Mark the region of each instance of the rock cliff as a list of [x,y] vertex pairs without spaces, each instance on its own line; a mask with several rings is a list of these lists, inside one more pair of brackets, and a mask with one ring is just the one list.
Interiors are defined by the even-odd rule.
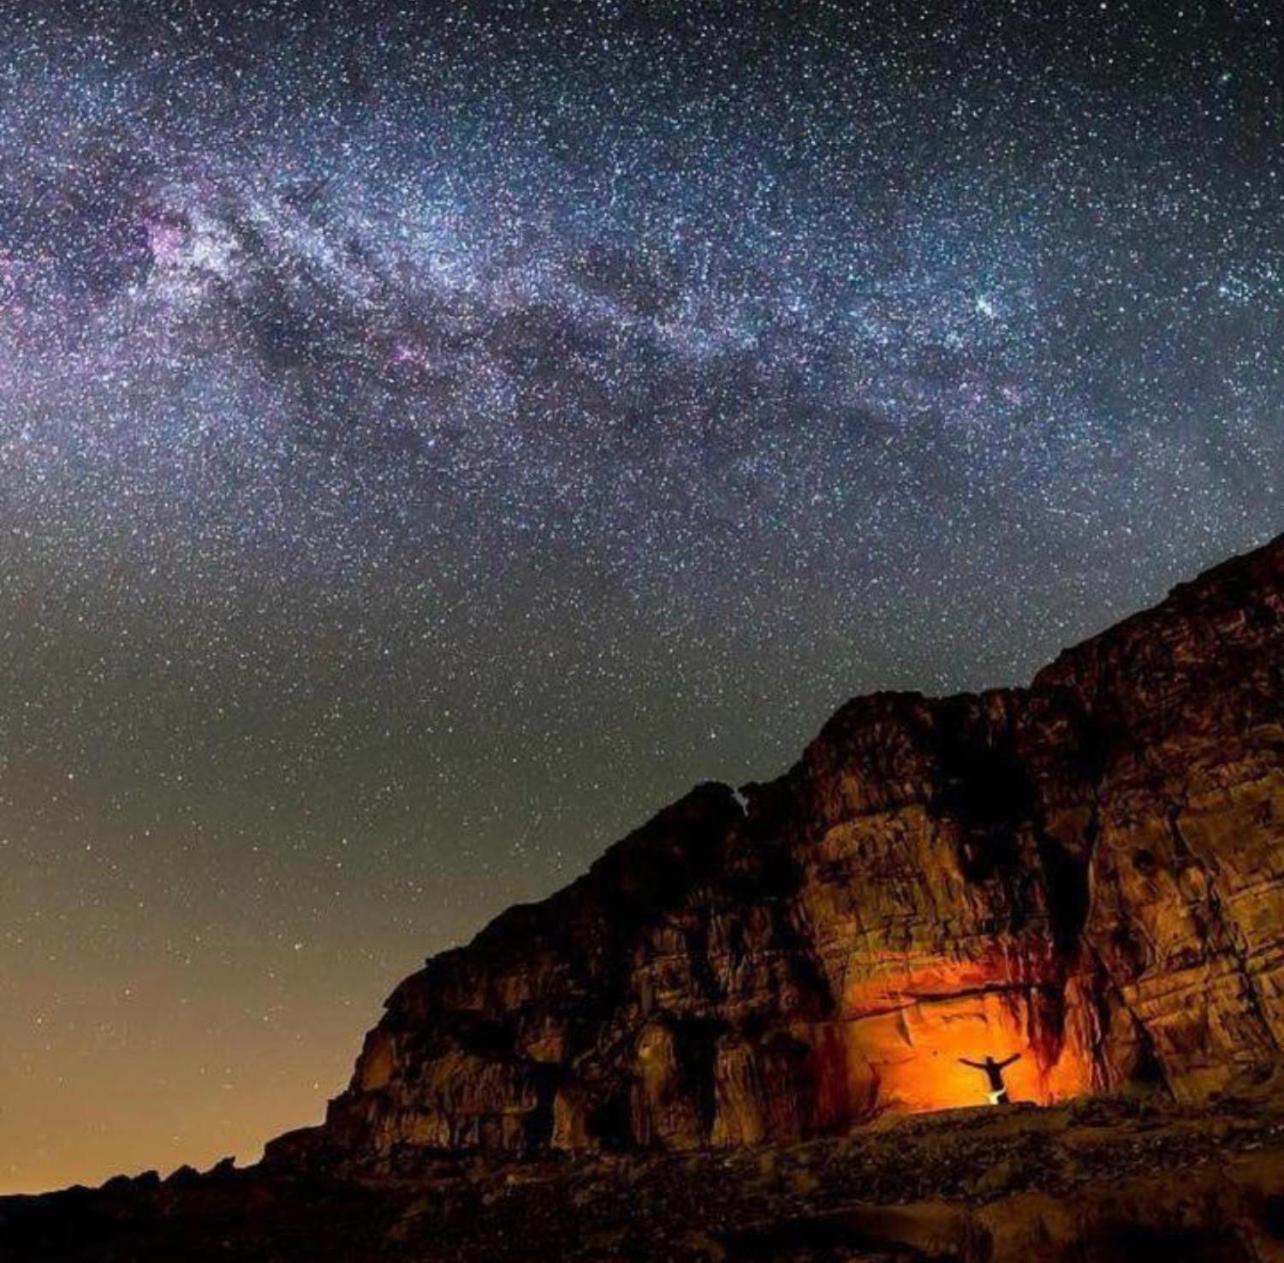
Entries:
[[1284,538],[1176,588],[1163,603],[1062,654],[1027,687],[933,700],[914,694],[878,694],[845,704],[785,775],[767,784],[700,786],[604,854],[585,876],[541,903],[507,910],[465,947],[441,954],[396,988],[323,1126],[289,1134],[268,1146],[268,1165],[390,1168],[425,1151],[728,1147],[842,1133],[884,1112],[918,1112],[985,1101],[986,1078],[957,1059],[1022,1054],[1006,1075],[1013,1098],[1043,1102],[1140,1085],[1185,1101],[1202,1099],[1246,1066],[1272,1059],[1284,1035]]

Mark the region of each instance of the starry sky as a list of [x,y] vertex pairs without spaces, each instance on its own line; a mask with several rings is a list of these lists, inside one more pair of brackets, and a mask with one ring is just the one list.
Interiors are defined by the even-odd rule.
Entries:
[[1281,13],[1275,1],[636,2],[306,3],[301,0],[10,0],[0,17],[0,1192],[256,1154],[268,1135],[319,1119],[393,983],[504,907],[564,884],[610,842],[699,779],[759,779],[784,770],[838,702],[880,686],[949,691],[1022,681],[1059,649],[1162,595],[1174,581],[1284,530],[1284,180]]

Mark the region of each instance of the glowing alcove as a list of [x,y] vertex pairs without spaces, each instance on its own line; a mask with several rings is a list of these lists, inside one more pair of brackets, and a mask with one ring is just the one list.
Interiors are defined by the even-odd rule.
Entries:
[[1021,1057],[1002,1072],[1010,1100],[1048,1104],[1085,1093],[1092,1088],[1092,1060],[1073,1023],[1066,1022],[1061,992],[1036,983],[1014,982],[976,966],[942,963],[891,986],[865,987],[848,997],[852,1018],[841,1026],[842,1061],[848,1078],[845,1090],[850,1100],[865,1099],[876,1112],[916,1113],[987,1104],[991,1088],[985,1072],[962,1064],[961,1058],[981,1063],[989,1055],[1000,1062],[1015,1053]]

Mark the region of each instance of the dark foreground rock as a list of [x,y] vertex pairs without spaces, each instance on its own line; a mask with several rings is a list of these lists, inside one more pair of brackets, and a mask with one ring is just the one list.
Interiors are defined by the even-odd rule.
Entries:
[[0,1258],[18,1263],[202,1263],[207,1260],[265,1263],[455,1263],[550,1260],[584,1263],[666,1260],[749,1261],[960,1260],[966,1263],[1161,1259],[1168,1263],[1257,1263],[1284,1258],[1284,1104],[1271,1086],[1195,1108],[1158,1101],[1092,1098],[1054,1107],[979,1108],[888,1120],[847,1137],[721,1152],[548,1156],[525,1160],[417,1155],[419,1170],[365,1180],[287,1176],[262,1167],[128,1188],[116,1187],[0,1200]]

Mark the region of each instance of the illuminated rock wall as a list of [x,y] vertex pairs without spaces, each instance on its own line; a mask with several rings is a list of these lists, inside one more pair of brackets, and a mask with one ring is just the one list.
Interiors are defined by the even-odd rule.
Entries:
[[538,905],[509,909],[467,947],[442,954],[397,988],[324,1127],[283,1137],[268,1150],[274,1161],[387,1163],[405,1149],[737,1145],[843,1131],[886,1110],[918,1111],[985,1102],[986,1078],[957,1059],[1022,1054],[1005,1076],[1013,1098],[1044,1101],[1137,1083],[1187,1098],[1218,1089],[1238,1067],[1273,1054],[1284,1039],[1284,543],[1278,542],[1177,589],[1165,603],[1064,654],[1028,688],[931,701],[914,694],[880,694],[846,704],[784,777],[734,794],[727,786],[703,785],[607,852],[585,877]]

